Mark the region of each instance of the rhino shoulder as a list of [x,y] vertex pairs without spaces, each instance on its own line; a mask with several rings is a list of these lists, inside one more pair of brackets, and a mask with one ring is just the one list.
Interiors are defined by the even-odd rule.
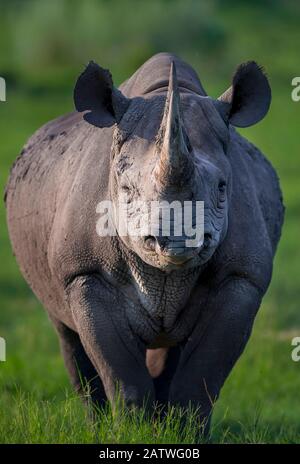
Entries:
[[11,167],[4,193],[4,202],[6,203],[8,194],[10,190],[13,190],[18,182],[26,177],[30,171],[30,167],[34,161],[36,163],[42,162],[42,158],[41,154],[47,147],[47,151],[52,145],[56,148],[51,151],[52,155],[59,154],[64,149],[65,143],[68,137],[72,137],[72,132],[77,131],[80,124],[84,123],[82,116],[78,112],[73,112],[59,117],[53,120],[48,122],[35,131],[30,137],[15,160]]
[[272,245],[274,252],[281,234],[281,230],[283,222],[285,208],[283,202],[283,198],[278,175],[270,160],[252,143],[236,132],[234,138],[239,148],[238,156],[245,157],[245,161],[247,165],[251,183],[253,184],[253,193],[257,198]]

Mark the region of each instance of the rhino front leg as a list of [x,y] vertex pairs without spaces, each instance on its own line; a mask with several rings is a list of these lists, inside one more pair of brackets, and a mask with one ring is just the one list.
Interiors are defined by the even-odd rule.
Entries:
[[59,338],[61,349],[67,370],[68,370],[71,382],[76,392],[78,392],[84,401],[89,403],[90,399],[97,409],[98,408],[104,405],[107,399],[101,380],[90,360],[86,354],[81,342],[78,334],[53,317],[50,317],[57,331]]
[[133,405],[140,406],[145,405],[149,410],[154,400],[154,389],[152,380],[146,367],[145,360],[146,351],[144,346],[133,334],[127,322],[125,311],[125,300],[110,289],[109,285],[102,281],[100,277],[93,275],[84,275],[76,278],[68,287],[67,294],[69,305],[73,315],[74,323],[85,351],[93,364],[101,379],[107,396],[111,403],[115,404],[116,396],[120,394],[122,400],[129,406]]
[[169,398],[171,403],[186,407],[190,404],[195,407],[200,408],[199,423],[208,432],[212,408],[229,373],[242,352],[250,335],[254,319],[260,304],[262,296],[262,292],[248,281],[241,278],[232,278],[224,283],[209,299],[208,304],[196,327],[186,343],[176,372],[171,385]]

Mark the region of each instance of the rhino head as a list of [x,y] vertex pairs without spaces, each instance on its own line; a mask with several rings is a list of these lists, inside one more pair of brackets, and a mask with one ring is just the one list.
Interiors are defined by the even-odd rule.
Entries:
[[[111,155],[111,165],[109,185],[115,213],[114,218],[120,238],[127,249],[131,250],[145,262],[164,271],[202,265],[209,260],[226,236],[232,186],[232,170],[230,160],[230,126],[247,127],[261,120],[267,112],[271,101],[271,93],[267,78],[255,61],[240,65],[235,72],[231,87],[216,100],[205,95],[201,95],[181,86],[176,74],[175,62],[171,62],[168,85],[147,94],[129,98],[114,87],[110,73],[91,62],[78,80],[74,92],[75,105],[78,111],[84,111],[86,121],[98,127],[114,127]],[[204,226],[198,240],[194,240],[193,246],[187,246],[187,237],[184,232],[175,234],[173,226],[168,234],[164,234],[159,226],[155,232],[149,233],[151,218],[141,207],[142,203],[148,205],[154,202],[182,205],[183,218],[185,201],[192,205],[192,223],[198,202],[204,202]],[[117,219],[120,206],[126,204],[127,221],[129,234],[120,234],[120,223]],[[170,213],[169,220],[171,227],[175,217]],[[144,233],[132,233],[138,228],[143,229]]]

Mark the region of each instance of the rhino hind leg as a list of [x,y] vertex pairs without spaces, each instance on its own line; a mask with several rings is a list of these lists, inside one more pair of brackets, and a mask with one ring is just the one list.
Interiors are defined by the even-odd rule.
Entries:
[[61,350],[67,370],[69,374],[71,382],[75,390],[82,398],[86,403],[90,403],[97,408],[103,407],[106,403],[107,399],[102,382],[93,365],[87,355],[82,345],[78,334],[60,322],[54,322],[59,337]]

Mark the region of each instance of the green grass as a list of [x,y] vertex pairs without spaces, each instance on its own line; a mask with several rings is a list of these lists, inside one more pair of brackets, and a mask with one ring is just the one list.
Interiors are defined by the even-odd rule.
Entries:
[[[1,443],[33,443],[68,444],[79,443],[132,444],[137,443],[158,444],[184,443],[188,444],[208,442],[201,433],[199,438],[195,424],[197,416],[197,411],[171,408],[162,421],[156,416],[146,418],[144,410],[137,410],[129,411],[121,407],[113,414],[109,405],[104,409],[98,412],[97,420],[92,421],[87,407],[73,394],[66,393],[63,399],[55,397],[50,400],[37,400],[38,392],[34,391],[30,394],[25,394],[16,388],[12,391],[14,398],[10,408],[10,414],[6,414],[1,421]],[[218,422],[215,421],[212,427],[212,437],[209,441],[213,443],[297,443],[299,437],[296,430],[286,420],[277,425],[270,425],[263,420],[259,409],[256,409],[251,418],[247,418],[244,422],[230,423],[224,418]],[[181,420],[185,418],[185,428],[180,432]]]
[[[205,30],[205,35],[195,32],[197,21],[192,24],[194,32],[183,42],[163,35],[164,19],[159,18],[159,34],[151,33],[155,17],[166,8],[165,3],[157,1],[153,7],[139,10],[140,20],[145,26],[143,41],[136,40],[141,29],[128,20],[131,29],[126,36],[126,22],[122,27],[126,38],[119,51],[117,40],[107,26],[103,33],[99,16],[99,30],[92,26],[90,31],[80,30],[81,37],[87,33],[85,46],[74,52],[73,42],[59,24],[57,36],[72,53],[65,61],[56,56],[51,34],[42,27],[49,15],[40,5],[33,19],[33,26],[40,31],[42,43],[48,43],[43,62],[43,69],[39,71],[40,44],[31,37],[24,10],[14,17],[15,27],[7,20],[0,31],[1,69],[8,75],[8,102],[0,104],[0,186],[3,191],[10,167],[25,141],[42,123],[72,109],[71,84],[82,64],[95,55],[99,62],[111,66],[116,82],[120,82],[153,52],[168,48],[181,55],[193,64],[198,71],[208,92],[215,97],[228,86],[230,75],[236,64],[245,59],[254,58],[267,67],[273,90],[273,103],[269,114],[264,122],[241,132],[264,151],[278,171],[287,208],[282,240],[275,260],[273,280],[258,315],[251,339],[243,355],[227,381],[215,409],[212,431],[212,442],[224,443],[300,443],[300,404],[298,399],[300,384],[300,364],[291,361],[291,338],[300,334],[299,287],[300,255],[299,238],[300,192],[299,123],[300,105],[290,101],[291,78],[299,74],[297,44],[300,38],[298,23],[300,17],[299,10],[292,11],[292,2],[286,2],[287,9],[242,6],[232,0],[227,8],[210,9],[207,21],[199,20],[199,27]],[[70,388],[55,334],[43,309],[23,280],[11,252],[5,222],[5,209],[0,207],[0,335],[7,341],[7,362],[0,365],[0,443],[139,443],[167,443],[194,442],[196,435],[193,427],[187,427],[184,438],[178,435],[179,411],[171,411],[165,424],[146,420],[142,413],[121,412],[114,418],[108,408],[94,425],[88,418],[86,410]],[[178,18],[192,13],[174,2],[172,19],[182,25]],[[110,20],[112,13],[103,5],[103,19]],[[58,12],[52,6],[50,23]],[[204,36],[207,45],[200,44]],[[126,58],[118,59],[124,51]],[[193,424],[192,412],[189,421]]]

